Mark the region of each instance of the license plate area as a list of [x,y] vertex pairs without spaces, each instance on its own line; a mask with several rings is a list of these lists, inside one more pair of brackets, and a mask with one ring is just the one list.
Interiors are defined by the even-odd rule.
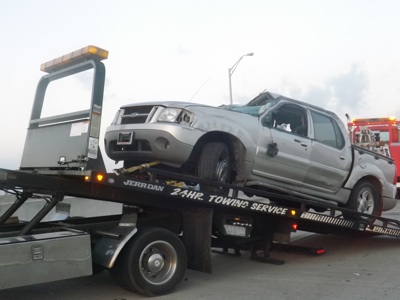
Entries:
[[225,224],[224,226],[226,234],[229,235],[233,236],[246,237],[247,235],[246,231],[246,227],[244,227],[232,225]]
[[133,141],[134,137],[134,133],[132,132],[121,132],[117,134],[119,135],[118,136],[117,145],[131,145]]
[[230,215],[223,215],[221,219],[222,223],[221,225],[222,225],[221,231],[224,235],[240,237],[246,238],[250,237],[250,235],[252,228],[252,219],[249,217]]

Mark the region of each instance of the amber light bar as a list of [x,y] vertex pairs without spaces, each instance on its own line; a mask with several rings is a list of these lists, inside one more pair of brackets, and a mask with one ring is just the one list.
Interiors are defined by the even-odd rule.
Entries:
[[49,61],[42,64],[40,69],[45,72],[50,73],[61,69],[73,64],[86,60],[93,59],[99,61],[103,60],[108,58],[108,51],[101,48],[94,46],[90,45],[80,49],[72,52],[57,58]]
[[372,124],[380,124],[389,122],[396,123],[396,117],[386,117],[384,118],[364,118],[354,119],[352,120],[352,124],[355,125],[356,123],[361,124],[367,124],[365,125]]

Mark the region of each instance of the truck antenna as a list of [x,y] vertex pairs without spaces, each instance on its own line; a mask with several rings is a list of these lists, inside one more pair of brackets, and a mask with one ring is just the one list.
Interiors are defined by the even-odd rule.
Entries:
[[210,78],[212,76],[209,76],[197,90],[192,96],[189,100],[190,103],[192,100],[202,88],[207,82]]

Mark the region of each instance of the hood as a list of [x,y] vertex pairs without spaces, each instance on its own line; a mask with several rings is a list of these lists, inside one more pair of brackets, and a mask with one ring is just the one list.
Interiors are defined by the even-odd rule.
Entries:
[[160,101],[142,102],[134,103],[121,106],[121,109],[138,106],[160,106],[169,107],[184,108],[196,106],[207,107],[216,108],[216,107],[208,105],[196,103],[187,102],[179,101],[173,101],[167,100],[165,101]]

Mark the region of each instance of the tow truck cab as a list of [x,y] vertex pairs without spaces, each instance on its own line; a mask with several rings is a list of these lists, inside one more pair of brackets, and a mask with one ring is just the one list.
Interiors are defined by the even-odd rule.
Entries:
[[400,122],[394,117],[386,117],[382,118],[360,118],[354,119],[350,122],[348,122],[348,127],[351,139],[354,144],[367,148],[376,152],[390,157],[395,160],[396,164],[397,181],[399,187],[400,177]]

